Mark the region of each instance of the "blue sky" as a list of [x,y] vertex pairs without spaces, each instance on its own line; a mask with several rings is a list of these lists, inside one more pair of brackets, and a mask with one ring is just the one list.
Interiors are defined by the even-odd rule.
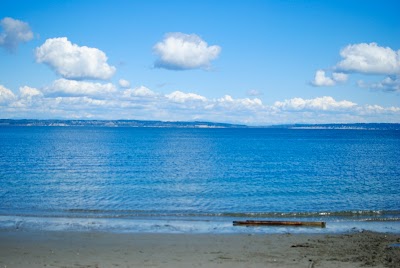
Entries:
[[399,1],[159,1],[45,1],[1,0],[0,8],[0,118],[125,119],[176,120],[202,120],[262,125],[292,123],[400,122],[400,22],[398,15]]

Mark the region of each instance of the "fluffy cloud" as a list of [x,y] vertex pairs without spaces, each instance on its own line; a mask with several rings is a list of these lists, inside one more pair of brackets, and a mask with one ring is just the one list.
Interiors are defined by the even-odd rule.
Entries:
[[348,109],[356,106],[358,104],[345,100],[341,101],[337,101],[329,96],[323,96],[325,97],[320,97],[312,99],[293,98],[293,99],[286,100],[282,102],[277,101],[274,105],[276,107],[283,110],[314,110],[331,111],[335,111],[343,109]]
[[198,36],[194,34],[174,33],[170,33],[165,36],[164,40],[158,43],[154,47],[154,51],[159,57],[155,63],[155,67],[177,70],[193,69],[200,68],[207,68],[211,65],[211,61],[217,58],[221,51],[220,47],[216,45],[210,46]]
[[130,87],[130,83],[129,81],[124,79],[120,79],[118,82],[120,87],[124,88],[128,88]]
[[342,60],[332,67],[336,72],[332,73],[332,78],[325,75],[324,70],[319,70],[316,72],[315,77],[311,84],[315,86],[333,86],[337,84],[337,82],[346,82],[348,79],[348,73],[352,73],[372,75],[386,75],[387,77],[380,82],[372,83],[366,83],[361,80],[357,83],[359,87],[369,88],[376,90],[381,90],[387,92],[399,91],[400,63],[400,50],[396,51],[388,47],[382,47],[375,43],[360,43],[346,46],[340,53]]
[[16,98],[16,97],[13,92],[2,85],[0,85],[0,103],[5,103],[11,101]]
[[166,98],[174,102],[180,103],[184,103],[190,101],[199,101],[206,102],[207,100],[205,97],[194,93],[186,93],[179,91],[175,91],[171,93],[164,96],[166,97]]
[[357,107],[357,109],[356,109],[359,115],[364,116],[368,116],[391,115],[395,115],[399,116],[400,114],[400,107],[383,107],[379,105],[366,105],[362,107]]
[[333,80],[336,82],[346,82],[348,79],[348,75],[344,73],[341,73],[335,72],[333,73],[332,74]]
[[314,81],[311,83],[315,86],[331,86],[335,85],[335,83],[333,79],[325,76],[325,71],[321,70],[317,70],[317,71],[315,75]]
[[19,89],[20,93],[20,96],[23,98],[30,98],[38,96],[42,96],[43,95],[41,91],[35,88],[33,88],[28,86],[24,86]]
[[317,70],[314,79],[311,83],[312,85],[317,86],[333,86],[337,84],[337,82],[343,82],[347,81],[348,77],[346,74],[342,73],[332,73],[332,78],[328,77],[325,75],[325,71],[321,70]]
[[30,109],[39,110],[43,107],[47,106],[42,104],[46,103],[43,97],[43,93],[39,90],[28,86],[24,86],[19,88],[19,96],[14,98],[13,102],[9,104],[12,107],[19,110]]
[[47,64],[59,74],[65,78],[76,79],[109,79],[115,72],[116,68],[107,64],[107,57],[105,53],[98,49],[85,46],[79,46],[70,42],[65,36],[61,38],[55,38],[47,39],[43,45],[37,48],[35,52],[37,62]]
[[85,96],[81,97],[59,97],[55,98],[55,103],[59,106],[63,107],[65,109],[69,109],[74,110],[78,108],[84,109],[88,107],[85,106],[93,107],[93,106],[97,107],[98,106],[102,107],[113,102],[110,102],[106,100],[101,100],[95,99],[88,97]]
[[213,103],[211,105],[222,107],[233,110],[240,110],[257,109],[262,108],[263,105],[261,100],[257,98],[252,99],[248,98],[240,99],[235,99],[230,96],[230,95],[226,95],[223,97],[218,99]]
[[11,18],[7,17],[0,21],[0,24],[4,31],[0,35],[0,45],[2,46],[11,52],[15,51],[17,48],[19,43],[23,42],[27,42],[33,39],[33,34],[28,24],[25,22]]
[[252,99],[247,98],[241,99],[236,99],[229,95],[226,95],[221,98],[215,99],[207,99],[206,97],[192,93],[185,93],[180,91],[176,91],[164,96],[167,102],[160,98],[160,106],[167,115],[168,113],[168,120],[204,120],[228,122],[233,122],[250,123],[255,121],[256,116],[258,121],[264,111],[270,109],[267,107],[262,105],[262,101],[256,98]]
[[363,81],[358,81],[358,86],[365,88],[369,88],[373,90],[379,90],[387,92],[400,92],[400,78],[395,76],[393,77],[387,77],[382,80],[382,81],[375,83],[367,83]]
[[153,97],[157,96],[157,94],[151,90],[146,87],[142,86],[139,87],[134,89],[128,89],[123,92],[123,97],[126,98],[140,97],[144,97],[148,98],[149,97]]
[[383,74],[387,75],[394,74],[400,74],[400,50],[395,51],[388,47],[381,47],[374,43],[366,44],[368,43],[361,43],[359,44],[349,45],[340,51],[340,54],[343,59],[336,65],[336,69],[347,72],[352,72],[368,74]]
[[109,83],[104,84],[100,83],[87,82],[83,81],[78,81],[61,78],[62,79],[55,80],[51,86],[46,88],[46,93],[51,95],[62,96],[86,96],[99,97],[109,95],[112,93],[116,92],[116,88],[113,84]]

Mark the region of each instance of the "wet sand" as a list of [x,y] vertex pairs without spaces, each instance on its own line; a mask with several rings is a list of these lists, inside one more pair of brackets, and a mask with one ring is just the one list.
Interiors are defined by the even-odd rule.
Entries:
[[305,234],[259,234],[255,235],[243,234],[140,234],[133,233],[127,234],[82,232],[20,231],[2,230],[0,234],[0,267],[136,267],[306,267],[400,267],[400,247],[389,246],[400,242],[400,234],[389,234],[369,232],[362,232],[346,234],[323,235]]

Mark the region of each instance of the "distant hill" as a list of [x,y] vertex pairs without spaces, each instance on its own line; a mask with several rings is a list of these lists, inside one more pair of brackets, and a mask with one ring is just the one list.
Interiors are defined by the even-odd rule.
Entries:
[[17,120],[11,119],[0,119],[0,126],[61,126],[65,127],[72,126],[82,126],[105,127],[149,127],[172,128],[242,128],[247,127],[246,125],[232,124],[225,123],[203,122],[199,121],[189,122],[158,121],[138,120],[48,120],[26,119]]
[[[68,127],[72,126],[77,127],[85,126],[102,127],[148,127],[171,128],[256,128],[257,127],[239,124],[220,123],[216,122],[195,121],[191,122],[181,121],[163,121],[141,120],[53,120],[25,119],[16,120],[14,119],[0,119],[0,126],[46,126],[50,127],[59,126]],[[394,123],[353,123],[349,124],[288,124],[264,126],[256,126],[259,128],[275,128],[298,129],[361,129],[372,130],[376,129],[385,130],[400,130],[400,124]]]

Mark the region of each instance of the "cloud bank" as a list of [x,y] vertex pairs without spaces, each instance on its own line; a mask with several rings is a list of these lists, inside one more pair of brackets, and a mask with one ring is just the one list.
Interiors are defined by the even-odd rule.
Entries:
[[211,62],[217,58],[221,51],[221,47],[216,45],[210,46],[198,36],[194,34],[186,34],[177,32],[179,33],[168,33],[162,41],[157,43],[153,48],[155,53],[158,57],[154,65],[155,67],[173,70],[177,70],[198,69],[196,68],[206,69],[211,66]]
[[64,78],[73,79],[100,79],[105,80],[111,78],[117,69],[107,63],[107,57],[105,53],[98,49],[85,46],[79,46],[70,42],[65,36],[61,38],[51,38],[46,40],[44,44],[35,50],[36,61],[40,63],[44,63],[51,67],[53,70]]
[[175,121],[180,120],[187,121],[200,120],[222,122],[241,123],[253,125],[261,125],[291,123],[336,123],[371,122],[400,122],[400,107],[384,107],[377,105],[360,105],[348,100],[337,100],[329,96],[318,97],[309,99],[293,98],[275,102],[270,105],[264,104],[259,98],[236,98],[229,95],[211,99],[194,92],[174,91],[164,94],[152,90],[144,86],[133,88],[121,89],[110,83],[100,83],[70,80],[62,78],[54,81],[51,85],[39,89],[26,86],[19,88],[19,92],[15,93],[3,86],[0,86],[0,104],[3,118],[62,118],[69,119],[73,118],[82,119],[131,119]]
[[27,42],[33,39],[33,34],[28,23],[15,19],[7,17],[0,21],[0,24],[3,30],[0,34],[0,45],[10,52],[15,52],[19,44],[23,42]]

